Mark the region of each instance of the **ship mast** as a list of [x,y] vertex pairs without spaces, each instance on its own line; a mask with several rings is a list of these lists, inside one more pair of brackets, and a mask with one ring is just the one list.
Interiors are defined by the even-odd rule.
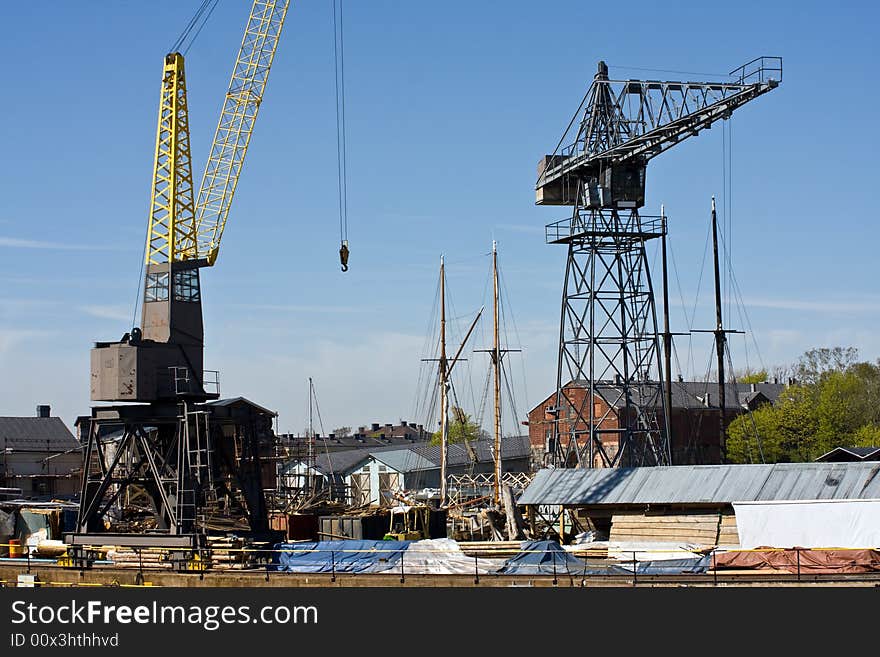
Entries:
[[441,463],[440,474],[441,478],[440,487],[440,504],[441,508],[446,502],[447,494],[447,463],[448,441],[448,376],[446,348],[445,288],[445,273],[443,256],[441,256],[440,267],[440,347],[439,370],[439,381],[441,401],[441,440],[440,451]]
[[447,471],[449,432],[449,392],[451,388],[451,380],[450,375],[475,327],[483,311],[482,306],[470,326],[461,344],[452,359],[447,358],[446,343],[445,283],[445,269],[444,260],[441,255],[440,270],[440,354],[438,359],[424,359],[429,361],[437,360],[439,365],[439,379],[441,415],[440,422],[440,506],[445,505],[447,498]]
[[504,349],[500,348],[500,298],[497,256],[497,243],[493,240],[492,250],[493,266],[493,347],[489,349],[474,350],[489,353],[492,361],[494,384],[494,471],[493,494],[496,505],[501,505],[502,460],[501,443],[502,433],[501,410],[501,394],[502,360],[505,353],[518,350]]
[[501,449],[501,356],[499,342],[499,294],[496,243],[493,239],[492,255],[493,259],[493,291],[494,295],[493,318],[493,344],[492,357],[494,372],[494,455],[495,459],[494,468],[494,497],[496,505],[500,505],[501,501],[502,460]]

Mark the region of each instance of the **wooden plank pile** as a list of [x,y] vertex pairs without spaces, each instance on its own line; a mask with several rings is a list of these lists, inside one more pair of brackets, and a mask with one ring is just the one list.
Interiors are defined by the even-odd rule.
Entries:
[[259,551],[262,545],[257,545],[249,539],[235,536],[208,536],[208,557],[211,570],[243,570],[256,567],[263,556]]
[[513,557],[520,552],[521,541],[463,541],[458,543],[460,548],[465,555],[470,557],[491,558],[498,558],[500,559]]
[[731,513],[722,513],[718,541],[718,545],[729,546],[739,546],[740,542],[735,514]]
[[164,549],[146,548],[139,549],[111,546],[101,547],[102,551],[106,550],[106,558],[113,562],[115,566],[127,568],[171,569],[174,565],[170,558],[170,552]]
[[595,558],[604,559],[608,558],[608,554],[609,550],[607,545],[601,546],[597,545],[583,544],[582,546],[574,545],[567,551],[574,556],[582,558]]
[[[270,546],[250,540],[252,539],[229,535],[227,536],[207,536],[208,549],[189,564],[192,569],[201,569],[199,565],[200,561],[205,569],[216,570],[243,570],[260,567],[272,556],[268,550]],[[106,558],[116,566],[125,568],[170,569],[180,565],[174,563],[171,556],[172,550],[161,548],[132,548],[113,546],[106,546],[101,549],[106,551]]]
[[717,545],[721,515],[717,512],[707,513],[679,515],[617,514],[613,516],[610,537],[611,542],[657,542],[686,543],[709,546]]

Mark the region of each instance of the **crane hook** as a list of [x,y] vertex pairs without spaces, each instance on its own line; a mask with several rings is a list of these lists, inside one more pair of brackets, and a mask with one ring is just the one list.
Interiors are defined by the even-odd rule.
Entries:
[[339,252],[342,272],[348,272],[348,262],[349,254],[348,241],[343,239]]

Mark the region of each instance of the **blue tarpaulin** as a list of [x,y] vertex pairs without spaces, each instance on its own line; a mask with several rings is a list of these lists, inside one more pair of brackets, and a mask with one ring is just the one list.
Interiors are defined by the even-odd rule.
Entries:
[[[642,561],[637,563],[636,574],[670,574],[693,573],[703,573],[708,570],[710,563],[710,557],[706,554],[705,556],[689,558]],[[634,566],[631,562],[621,561],[620,567],[631,574]]]
[[280,571],[303,573],[374,573],[393,569],[399,562],[402,554],[412,541],[358,540],[335,540],[327,541],[277,544],[275,549],[280,551],[276,569]]
[[555,574],[570,574],[575,575],[584,573],[585,562],[567,552],[557,543],[553,541],[522,541],[520,548],[520,553],[508,559],[498,571],[499,574]]

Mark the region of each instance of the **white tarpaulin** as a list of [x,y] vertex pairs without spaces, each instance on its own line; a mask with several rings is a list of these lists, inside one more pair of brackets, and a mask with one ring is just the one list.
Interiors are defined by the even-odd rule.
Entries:
[[432,574],[472,574],[476,572],[480,574],[493,573],[505,563],[504,559],[481,558],[475,559],[464,554],[456,541],[447,538],[417,540],[409,544],[403,556],[407,573]]
[[780,501],[733,503],[741,547],[751,549],[764,546],[782,548],[802,547],[809,548],[880,548],[880,500],[862,500]]

